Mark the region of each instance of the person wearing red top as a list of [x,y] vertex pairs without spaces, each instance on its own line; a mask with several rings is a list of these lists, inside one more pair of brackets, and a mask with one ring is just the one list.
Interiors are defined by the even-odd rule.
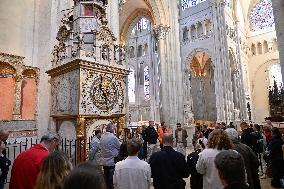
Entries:
[[163,147],[163,145],[162,138],[165,133],[170,133],[170,129],[165,125],[165,122],[162,122],[161,125],[162,126],[158,128],[158,138],[160,145],[161,150]]
[[49,152],[53,152],[55,149],[59,144],[60,138],[58,134],[53,132],[49,132],[42,136],[40,143],[33,146],[29,149],[25,151],[18,155],[13,164],[11,172],[11,178],[10,182],[9,189],[34,189],[35,187],[36,181],[42,164],[45,158],[48,156]]

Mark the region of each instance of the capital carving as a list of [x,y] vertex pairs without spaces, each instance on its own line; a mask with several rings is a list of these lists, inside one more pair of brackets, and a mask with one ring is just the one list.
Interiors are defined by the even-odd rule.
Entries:
[[164,40],[166,36],[169,32],[170,30],[170,26],[160,25],[156,26],[155,25],[153,29],[154,33],[154,37],[155,36],[157,40]]

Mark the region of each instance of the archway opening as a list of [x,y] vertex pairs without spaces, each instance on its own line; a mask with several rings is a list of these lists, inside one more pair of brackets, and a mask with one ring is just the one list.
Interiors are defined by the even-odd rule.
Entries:
[[190,64],[191,78],[191,92],[193,104],[193,111],[195,120],[210,121],[216,121],[217,117],[215,89],[214,78],[214,73],[212,61],[211,57],[205,52],[200,51],[194,54]]

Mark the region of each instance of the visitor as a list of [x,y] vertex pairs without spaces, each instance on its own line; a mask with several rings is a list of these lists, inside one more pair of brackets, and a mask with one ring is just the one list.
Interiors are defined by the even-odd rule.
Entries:
[[107,189],[113,189],[113,177],[115,165],[114,159],[118,154],[120,147],[120,143],[118,138],[113,134],[114,130],[114,125],[111,123],[109,123],[106,127],[106,132],[102,135],[101,139],[102,159],[102,163],[104,171],[105,178],[107,186]]
[[102,154],[100,141],[102,133],[100,129],[96,129],[98,130],[95,130],[95,134],[92,139],[90,146],[89,156],[89,160],[94,164],[100,166],[102,166]]
[[196,143],[200,144],[202,147],[202,148],[206,148],[208,141],[206,137],[202,135],[204,134],[200,132]]
[[[219,177],[222,183],[225,188],[223,189],[249,189],[248,185],[246,183],[246,173],[243,158],[239,153],[233,150],[224,150],[217,155],[214,162],[216,167],[217,168]],[[218,188],[221,189],[222,187]]]
[[222,122],[221,125],[221,129],[225,130],[227,127],[225,122]]
[[0,140],[0,189],[3,189],[4,187],[5,181],[6,181],[9,170],[10,164],[11,166],[11,162],[5,155],[4,157],[3,152],[6,148],[6,143],[5,145],[4,141]]
[[141,137],[143,140],[143,144],[142,148],[141,148],[138,156],[140,160],[141,159],[146,160],[147,158],[147,148],[146,133],[146,126],[144,125],[142,125]]
[[114,181],[114,188],[117,189],[149,189],[151,184],[151,170],[150,165],[146,162],[142,160],[141,160],[137,157],[141,147],[142,147],[142,142],[140,139],[134,138],[127,142],[127,148],[128,156],[126,159],[119,162],[115,164]]
[[245,167],[247,176],[247,180],[250,189],[261,189],[259,177],[258,173],[259,161],[256,155],[252,149],[246,145],[239,142],[239,135],[237,131],[236,130],[232,128],[227,128],[226,131],[233,144],[233,146],[234,150],[235,150],[241,154],[244,160]]
[[72,169],[72,165],[69,160],[68,156],[64,153],[60,151],[56,151],[54,152],[49,154],[45,160],[44,160],[39,174],[37,180],[36,189],[62,189],[63,187],[63,181],[64,179]]
[[271,125],[266,124],[266,125],[263,126],[263,133],[265,136],[267,145],[268,147],[272,139],[272,135],[271,130],[272,129]]
[[[10,133],[8,132],[10,131],[0,130],[0,140],[4,142],[5,145],[7,145],[7,141]],[[3,156],[7,157],[6,156],[6,150],[5,148],[2,152]]]
[[163,136],[163,148],[161,151],[153,153],[149,161],[151,168],[152,175],[153,179],[153,185],[155,189],[184,189],[186,184],[183,178],[187,178],[189,175],[185,159],[185,156],[180,153],[176,151],[171,147],[173,147],[174,139],[172,134],[166,133]]
[[11,177],[9,187],[11,189],[34,189],[35,187],[36,181],[43,162],[46,157],[57,148],[60,142],[60,139],[59,134],[51,131],[49,131],[41,137],[40,144],[37,144],[33,146],[29,149],[25,151],[18,155],[18,156],[14,161],[11,172]]
[[278,128],[274,127],[273,129],[272,127],[272,139],[270,143],[269,150],[269,156],[271,161],[272,175],[271,186],[276,188],[280,188],[281,187],[281,183],[280,180],[284,178],[284,168],[283,151],[282,147],[283,143],[282,137],[280,132]]
[[216,129],[210,133],[207,145],[207,148],[202,151],[199,155],[199,158],[196,166],[197,172],[203,175],[203,189],[219,189],[223,188],[221,181],[218,176],[218,173],[215,166],[214,162],[215,156],[223,150],[233,149],[232,148],[232,143],[228,137],[228,136],[224,130],[220,129]]
[[247,145],[248,146],[252,149],[254,149],[254,144],[256,143],[255,140],[256,140],[253,134],[253,128],[249,127],[248,123],[244,122],[243,121],[240,125],[242,132],[241,137],[241,141],[242,143]]
[[170,129],[166,126],[165,122],[162,122],[161,125],[162,126],[158,128],[158,140],[160,144],[160,148],[162,149],[163,148],[163,144],[162,140],[163,134],[168,133],[170,133]]
[[203,187],[203,175],[199,174],[196,169],[196,165],[199,157],[199,153],[205,149],[198,143],[195,145],[194,152],[190,153],[187,157],[187,168],[189,172],[190,176],[190,188],[193,189],[202,189]]
[[262,154],[264,151],[264,140],[262,134],[260,125],[256,124],[255,123],[253,128],[254,130],[253,134],[255,138],[254,143],[255,141],[254,148],[255,149],[253,149],[257,156],[259,160],[260,164],[261,175],[262,174],[263,174],[262,158]]
[[125,140],[120,146],[120,148],[118,154],[114,159],[115,164],[116,163],[125,159],[128,157],[127,144],[127,143]]
[[103,174],[101,169],[97,166],[90,162],[85,162],[80,164],[72,170],[69,174],[65,179],[63,185],[63,189],[107,189]]
[[210,132],[211,132],[210,129],[209,130],[207,125],[203,125],[202,128],[202,133],[205,138],[208,139]]
[[186,156],[187,139],[188,135],[187,136],[187,131],[183,128],[181,127],[181,123],[178,123],[176,124],[177,128],[175,131],[175,140],[177,148],[176,150],[181,153],[185,156]]
[[147,143],[147,160],[148,162],[150,158],[152,154],[152,153],[158,151],[157,148],[157,144],[158,134],[155,129],[154,126],[154,121],[149,121],[149,125],[146,129],[145,128],[144,139]]

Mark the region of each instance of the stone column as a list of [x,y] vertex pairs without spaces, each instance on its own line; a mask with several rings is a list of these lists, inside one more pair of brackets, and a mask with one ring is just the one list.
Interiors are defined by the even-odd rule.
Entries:
[[195,127],[191,125],[187,126],[185,126],[184,129],[186,129],[188,137],[187,138],[187,151],[189,151],[193,150],[193,146],[192,142],[193,136],[195,132]]
[[87,156],[87,142],[86,135],[85,118],[81,116],[78,116],[77,120],[76,135],[76,162],[77,164],[86,160]]
[[284,1],[282,0],[272,0],[273,9],[275,20],[275,25],[277,37],[279,54],[280,56],[280,61],[282,76],[282,81],[284,81],[284,10]]
[[15,78],[16,83],[15,84],[15,103],[13,113],[13,118],[11,119],[16,120],[22,119],[21,118],[21,105],[22,97],[21,93],[22,95],[21,87],[22,89],[22,85],[23,75],[22,77],[21,73],[17,73],[16,77]]
[[216,99],[217,117],[217,121],[226,121],[228,118],[228,109],[229,103],[228,99],[229,93],[227,92],[228,88],[228,82],[231,82],[230,75],[229,66],[227,63],[229,62],[228,57],[228,48],[226,31],[225,26],[225,15],[224,10],[225,2],[215,1],[211,1],[211,4],[213,23],[212,22],[213,30],[213,36],[215,43],[215,47],[212,51],[210,48],[213,63],[214,67],[214,75],[215,89]]
[[161,83],[159,87],[160,87],[160,93],[159,91],[160,97],[160,117],[161,121],[163,121],[167,122],[170,115],[169,114],[168,106],[167,106],[169,103],[168,94],[169,90],[168,92],[167,70],[167,65],[166,49],[165,47],[166,45],[165,41],[167,36],[166,36],[170,28],[167,26],[161,25],[154,27],[154,34],[156,38],[157,41],[158,39],[158,51],[160,58],[160,77]]

